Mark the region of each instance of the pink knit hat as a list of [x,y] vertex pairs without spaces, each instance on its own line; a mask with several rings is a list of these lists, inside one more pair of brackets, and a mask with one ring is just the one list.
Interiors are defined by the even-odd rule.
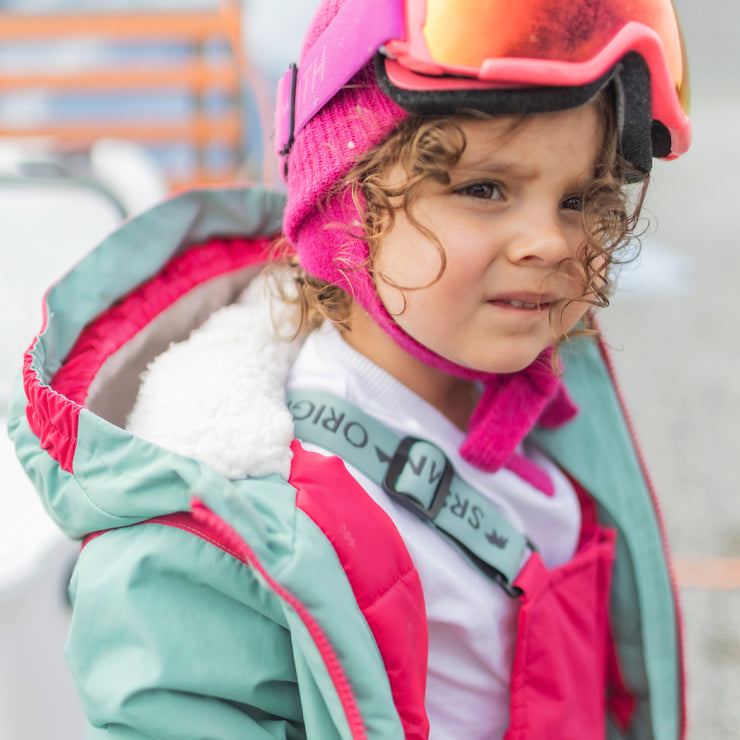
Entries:
[[[385,139],[408,114],[381,91],[370,62],[297,134],[289,155],[287,172],[288,198],[284,219],[284,229],[296,252],[301,265],[308,273],[344,289],[404,348],[436,365],[440,358],[417,343],[398,327],[379,299],[371,276],[367,268],[368,248],[361,234],[361,216],[348,189],[327,200],[330,191],[368,151]],[[308,30],[301,55],[301,63],[343,4],[345,0],[323,0]]]
[[[381,91],[371,63],[365,67],[298,132],[289,154],[287,174],[288,198],[284,216],[284,230],[294,249],[301,265],[308,273],[346,290],[401,347],[430,366],[464,378],[486,381],[488,390],[471,422],[471,431],[461,451],[471,462],[487,469],[498,469],[508,460],[517,444],[547,406],[549,421],[564,421],[575,413],[564,397],[560,382],[549,370],[548,353],[526,370],[511,376],[495,377],[455,364],[422,345],[403,331],[389,314],[378,296],[371,274],[367,268],[368,248],[362,236],[362,218],[348,188],[327,198],[337,184],[368,151],[381,142],[409,115]],[[301,63],[342,6],[345,0],[322,0],[308,30],[301,54]],[[494,413],[507,415],[507,424],[492,424]],[[550,404],[557,398],[565,403]]]

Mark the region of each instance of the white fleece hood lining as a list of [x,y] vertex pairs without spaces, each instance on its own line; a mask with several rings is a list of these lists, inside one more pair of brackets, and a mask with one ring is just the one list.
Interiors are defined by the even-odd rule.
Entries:
[[290,335],[291,327],[285,320],[274,322],[272,304],[263,279],[256,279],[235,302],[215,312],[183,341],[174,343],[150,363],[142,376],[138,396],[126,424],[127,431],[169,450],[204,462],[231,479],[278,474],[287,479],[290,470],[293,423],[285,404],[284,387],[288,371],[299,348],[299,342],[286,342],[279,337]]

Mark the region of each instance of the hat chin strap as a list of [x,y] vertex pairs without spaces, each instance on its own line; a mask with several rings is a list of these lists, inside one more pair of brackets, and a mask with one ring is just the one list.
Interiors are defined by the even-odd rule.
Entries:
[[537,423],[549,428],[556,428],[570,421],[577,413],[577,408],[569,396],[561,378],[554,373],[552,367],[553,347],[548,347],[526,368],[516,373],[492,376],[487,383],[483,395],[470,419],[467,436],[460,449],[462,457],[475,466],[491,472],[499,470],[507,464],[519,445]]

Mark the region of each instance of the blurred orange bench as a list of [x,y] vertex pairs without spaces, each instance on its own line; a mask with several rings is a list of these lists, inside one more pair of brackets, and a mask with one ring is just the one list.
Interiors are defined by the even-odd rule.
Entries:
[[[240,50],[240,13],[237,0],[223,0],[213,11],[48,14],[27,14],[0,12],[0,42],[2,46],[76,41],[112,43],[181,44],[188,52],[156,62],[119,64],[101,67],[99,59],[70,69],[41,68],[0,70],[0,95],[37,90],[58,94],[109,95],[116,92],[152,94],[174,92],[184,95],[189,104],[169,118],[163,117],[161,109],[150,117],[142,110],[129,117],[118,116],[112,121],[94,119],[58,122],[52,120],[10,126],[0,121],[0,137],[47,137],[67,149],[81,148],[104,136],[134,140],[146,146],[184,145],[189,148],[193,165],[189,171],[171,177],[173,187],[194,182],[220,182],[231,178],[243,160],[244,120],[239,62]],[[208,151],[219,146],[227,161],[226,167],[210,165]],[[219,96],[218,111],[209,110],[203,98],[211,93]]]

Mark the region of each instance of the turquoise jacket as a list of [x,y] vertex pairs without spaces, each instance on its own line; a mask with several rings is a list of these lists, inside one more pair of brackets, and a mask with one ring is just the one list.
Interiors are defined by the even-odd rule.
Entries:
[[[15,389],[8,425],[19,456],[51,516],[69,536],[86,541],[69,587],[75,610],[66,652],[94,738],[351,738],[423,738],[429,733],[423,706],[426,663],[423,597],[417,574],[393,525],[349,478],[336,458],[319,464],[296,444],[290,474],[231,479],[204,463],[133,436],[122,428],[137,393],[139,372],[174,339],[181,339],[219,305],[229,303],[264,261],[268,244],[280,231],[283,197],[256,189],[235,187],[186,192],[128,221],[48,291],[45,301],[45,325],[25,355],[22,381]],[[682,738],[685,726],[679,617],[657,509],[617,393],[603,346],[583,341],[567,354],[565,382],[582,413],[559,431],[535,430],[536,442],[596,500],[600,520],[617,531],[617,556],[612,584],[611,621],[621,675],[629,696],[629,726],[609,722],[609,738]]]

